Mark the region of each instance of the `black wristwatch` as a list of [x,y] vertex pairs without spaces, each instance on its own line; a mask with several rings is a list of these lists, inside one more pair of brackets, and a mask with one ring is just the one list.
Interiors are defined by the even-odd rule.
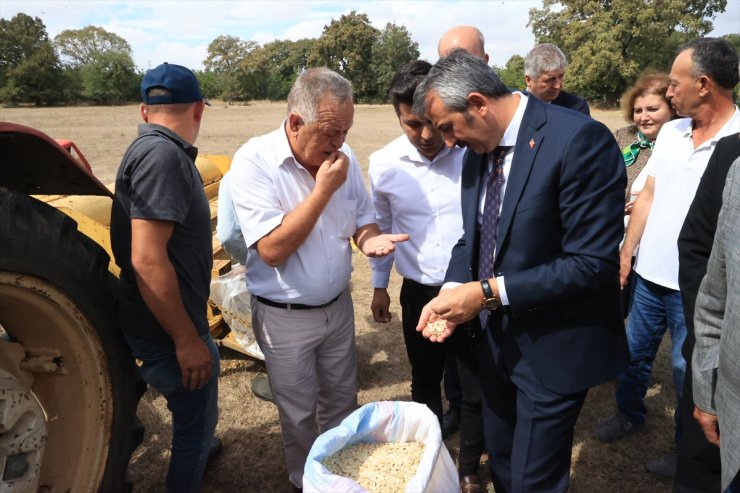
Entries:
[[482,305],[483,308],[489,311],[493,311],[501,307],[501,300],[496,296],[491,287],[488,279],[484,279],[479,281],[483,290],[484,298]]

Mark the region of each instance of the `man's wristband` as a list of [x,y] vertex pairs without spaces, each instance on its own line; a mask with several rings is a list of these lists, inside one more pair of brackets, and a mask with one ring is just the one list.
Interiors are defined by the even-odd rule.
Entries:
[[480,282],[484,297],[482,304],[482,308],[491,311],[498,309],[501,305],[501,300],[496,296],[489,283],[488,279],[481,279]]

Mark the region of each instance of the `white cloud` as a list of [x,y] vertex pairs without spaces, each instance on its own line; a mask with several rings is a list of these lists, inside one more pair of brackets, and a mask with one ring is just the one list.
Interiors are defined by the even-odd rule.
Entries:
[[[366,14],[376,28],[382,29],[389,21],[405,26],[419,46],[421,57],[433,61],[437,58],[436,47],[439,36],[451,26],[467,24],[479,27],[486,37],[486,50],[491,58],[491,63],[502,66],[514,54],[524,55],[534,45],[534,37],[527,25],[529,8],[541,7],[541,1],[529,0],[427,1],[411,0],[359,1],[351,2],[307,0],[301,1],[246,1],[164,0],[120,2],[99,0],[79,1],[1,0],[0,17],[9,18],[19,12],[40,17],[52,38],[64,29],[98,25],[123,37],[131,44],[135,63],[143,69],[166,60],[201,69],[208,43],[220,35],[231,35],[263,44],[276,39],[317,38],[328,23],[353,10]],[[740,31],[740,0],[728,0],[726,12],[714,19],[715,27],[712,36]]]

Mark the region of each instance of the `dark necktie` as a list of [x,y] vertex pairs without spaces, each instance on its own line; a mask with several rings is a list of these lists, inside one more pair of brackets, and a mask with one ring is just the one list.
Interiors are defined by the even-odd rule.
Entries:
[[480,232],[478,278],[485,279],[493,277],[494,252],[496,247],[497,233],[505,179],[503,171],[504,159],[511,146],[498,146],[493,153],[493,168],[488,177]]
[[[497,231],[505,181],[503,170],[504,159],[511,146],[498,146],[493,153],[493,166],[487,180],[483,212],[480,230],[478,278],[482,280],[493,277],[494,252],[496,247]],[[487,328],[488,310],[482,309],[479,314],[482,329]]]

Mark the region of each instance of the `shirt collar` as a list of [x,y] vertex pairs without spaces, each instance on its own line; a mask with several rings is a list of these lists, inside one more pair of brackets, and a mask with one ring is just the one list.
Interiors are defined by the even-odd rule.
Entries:
[[275,163],[279,166],[283,165],[286,161],[290,160],[297,165],[299,164],[293,153],[288,139],[286,127],[287,122],[287,118],[285,118],[278,129],[274,132],[275,142],[274,150],[275,150],[276,159]]
[[452,152],[452,149],[444,145],[442,148],[433,159],[429,159],[419,152],[419,151],[408,139],[405,135],[403,135],[406,151],[404,157],[413,163],[430,164],[434,164]]
[[150,123],[139,124],[138,131],[139,135],[143,135],[147,133],[153,133],[162,135],[176,144],[184,150],[194,161],[197,156],[198,152],[197,148],[183,139],[169,128],[162,125]]
[[[735,122],[740,122],[740,111],[736,105],[733,115],[710,139],[700,145],[699,148],[703,147],[706,145],[714,145],[721,138],[733,132],[729,131],[738,123]],[[689,118],[682,118],[677,125],[679,129],[684,126],[682,135],[684,138],[691,139],[693,131],[693,119]]]
[[515,90],[512,94],[521,96],[515,113],[506,130],[499,144],[501,146],[515,146],[520,128],[528,101],[528,96]]

